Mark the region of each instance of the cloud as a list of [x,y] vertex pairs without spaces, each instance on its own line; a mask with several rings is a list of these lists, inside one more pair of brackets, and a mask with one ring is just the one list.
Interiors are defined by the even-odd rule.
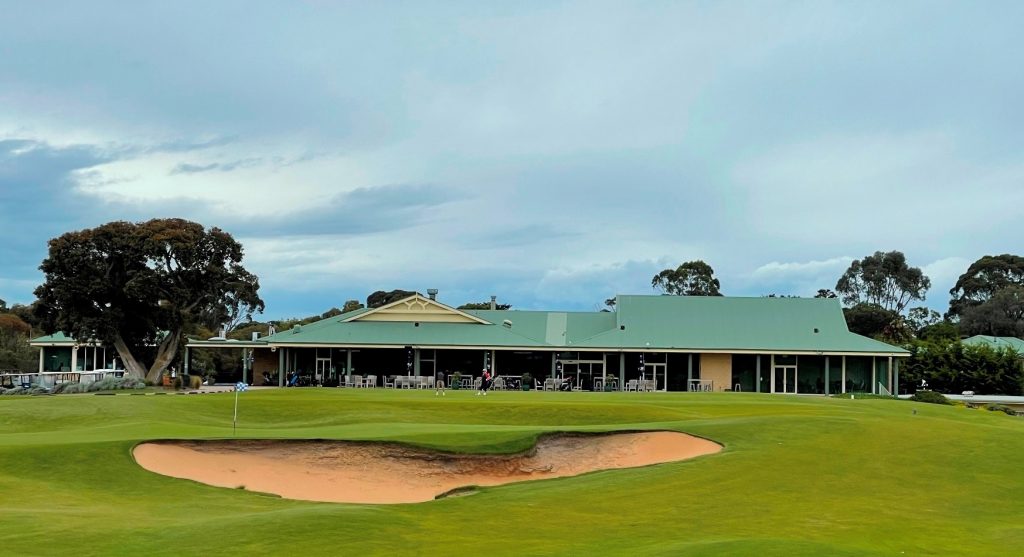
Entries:
[[822,260],[795,262],[780,262],[774,261],[760,266],[753,271],[743,285],[748,294],[757,295],[777,294],[807,296],[813,296],[819,288],[834,289],[836,282],[849,266],[854,257],[841,256]]

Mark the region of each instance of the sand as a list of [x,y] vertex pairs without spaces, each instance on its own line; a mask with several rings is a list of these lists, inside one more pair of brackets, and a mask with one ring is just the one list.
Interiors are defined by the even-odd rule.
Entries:
[[721,446],[711,441],[676,432],[645,432],[595,435],[555,435],[543,437],[532,451],[515,455],[455,455],[388,443],[263,440],[155,442],[139,444],[134,450],[134,457],[143,468],[163,475],[193,480],[209,485],[275,494],[285,498],[310,501],[384,504],[425,502],[467,486],[492,486],[528,480],[573,476],[599,470],[636,467],[682,460],[721,451]]

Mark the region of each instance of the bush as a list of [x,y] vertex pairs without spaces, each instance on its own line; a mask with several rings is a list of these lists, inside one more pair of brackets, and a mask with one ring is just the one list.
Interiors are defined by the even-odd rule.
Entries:
[[4,395],[36,395],[49,394],[49,392],[46,388],[38,387],[31,387],[27,388],[21,387],[16,387],[16,388],[4,390],[1,394]]
[[189,375],[189,388],[195,390],[200,389],[203,383],[203,377],[196,375]]
[[460,372],[456,372],[452,374],[452,382],[451,387],[453,390],[457,390],[461,388],[461,378],[462,374]]
[[952,404],[946,397],[939,393],[934,391],[917,391],[909,400],[926,403],[948,405]]
[[996,412],[1002,412],[1009,415],[1014,416],[1016,415],[1016,411],[1012,408],[1002,404],[990,403],[983,406],[985,410]]

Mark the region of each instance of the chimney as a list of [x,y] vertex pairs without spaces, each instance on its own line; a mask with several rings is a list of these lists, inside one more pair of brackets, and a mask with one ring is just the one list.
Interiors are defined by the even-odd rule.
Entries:
[[435,300],[436,302],[436,298],[438,291],[439,290],[435,288],[431,288],[427,290],[428,296],[430,300]]
[[252,341],[256,341],[259,339],[260,335],[261,334],[257,331],[253,331],[251,336],[252,340]]
[[491,295],[490,300],[490,310],[496,310],[497,305],[496,304],[496,297],[495,295]]

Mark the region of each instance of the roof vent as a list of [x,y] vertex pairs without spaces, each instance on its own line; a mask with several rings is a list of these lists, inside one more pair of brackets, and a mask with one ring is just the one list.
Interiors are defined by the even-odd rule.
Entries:
[[302,328],[302,325],[295,325],[294,327],[293,325],[292,332],[293,334],[301,332]]
[[503,326],[504,326],[511,329],[513,324],[511,320],[506,319],[502,321]]
[[276,327],[273,325],[269,325],[268,330],[268,336],[276,334]]
[[434,288],[427,289],[427,291],[430,300],[435,300],[436,302],[436,297],[438,293],[438,289]]
[[495,295],[491,295],[490,298],[490,307],[489,305],[490,310],[496,310],[497,305],[496,304],[496,300],[497,296]]
[[260,335],[261,334],[257,331],[253,331],[251,337],[252,341],[256,341],[259,339]]

